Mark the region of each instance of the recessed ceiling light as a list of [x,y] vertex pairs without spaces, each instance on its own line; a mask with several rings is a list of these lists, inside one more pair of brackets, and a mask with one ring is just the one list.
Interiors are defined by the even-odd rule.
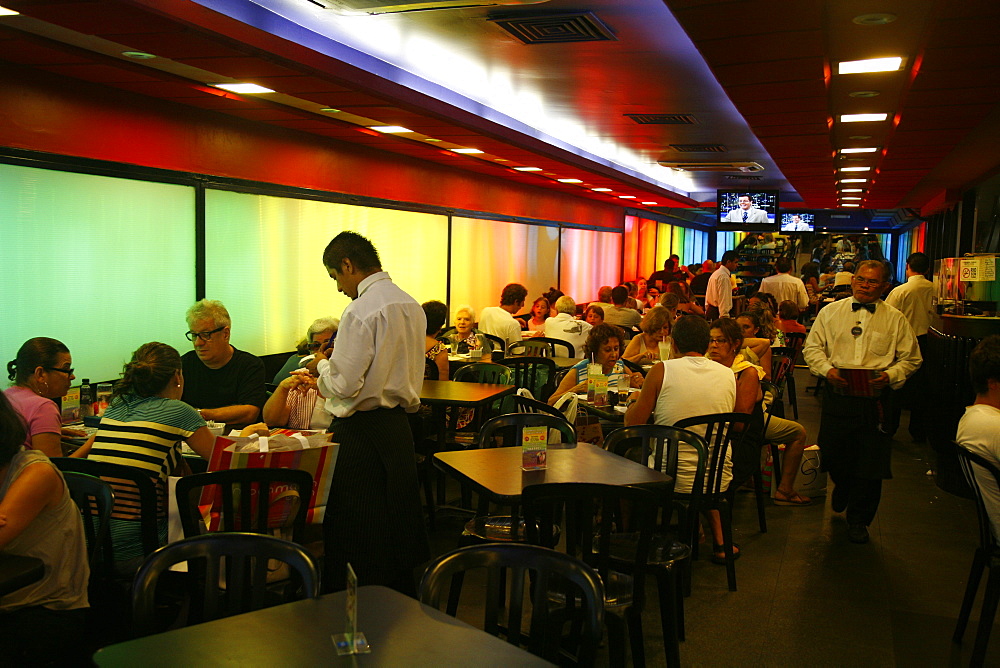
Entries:
[[[157,57],[153,54],[139,51],[126,51],[120,54],[131,59],[142,60],[147,60],[154,59]],[[3,15],[1,11],[0,15]]]
[[597,192],[612,192],[612,188],[592,188],[592,191]]
[[494,161],[499,162],[507,162],[510,160],[505,159],[495,158]]
[[872,167],[867,166],[863,167],[843,167],[839,168],[839,171],[844,172],[851,172],[870,171]]
[[854,91],[848,94],[850,97],[857,98],[872,98],[880,95],[880,91],[868,90],[862,90],[860,91]]
[[856,140],[860,141],[872,139],[872,135],[855,135],[847,137],[852,140]]
[[369,129],[374,130],[381,133],[409,133],[414,131],[407,128],[400,126],[369,126]]
[[517,171],[526,172],[531,172],[542,171],[542,168],[536,167],[526,166],[528,167],[514,167],[513,169]]
[[865,178],[850,178],[846,179],[841,179],[839,183],[865,183],[869,180]]
[[619,198],[626,199],[636,199],[636,196],[626,195],[620,195]]
[[893,22],[899,18],[895,15],[890,13],[869,13],[856,16],[852,20],[853,23],[860,25],[884,25]]
[[454,149],[451,149],[453,152],[461,154],[482,154],[483,152],[482,150],[474,148],[458,148]]
[[235,93],[240,94],[257,94],[272,93],[276,91],[251,83],[219,83],[217,84],[209,84],[215,87]]
[[875,147],[868,147],[864,148],[844,148],[840,149],[840,153],[844,154],[863,153],[871,153],[875,152],[879,149]]
[[654,201],[645,201],[640,203],[643,205],[651,205],[649,206],[657,205],[658,203]]
[[558,182],[563,183],[573,184],[578,183],[582,183],[582,180],[573,178],[564,178],[562,179],[557,179]]
[[19,15],[19,12],[0,6],[0,16],[14,16]]
[[846,204],[843,204],[840,206],[845,207],[860,207],[860,205],[859,204],[855,204],[850,203]]
[[438,142],[442,141],[441,139],[433,138],[425,138],[424,140],[427,142]]
[[868,231],[869,229],[869,227],[864,227],[864,229],[863,227],[864,231]]
[[342,110],[329,107],[325,107],[320,109],[321,112],[326,113],[341,113],[341,111]]
[[862,200],[862,197],[850,196],[845,196],[840,198],[845,201],[854,200],[858,201]]
[[841,190],[841,192],[846,193],[860,192],[864,192],[864,189],[860,188],[846,188]]
[[891,57],[887,58],[879,58],[851,61],[843,61],[838,63],[838,74],[886,72],[897,71],[901,68],[903,60],[901,57]]
[[888,113],[873,113],[871,114],[847,114],[841,115],[840,120],[845,123],[854,122],[862,122],[883,121],[888,118]]

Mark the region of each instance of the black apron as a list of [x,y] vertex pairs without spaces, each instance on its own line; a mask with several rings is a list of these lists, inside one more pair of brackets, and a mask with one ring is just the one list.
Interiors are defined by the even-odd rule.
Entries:
[[817,442],[821,451],[821,470],[846,474],[869,479],[891,479],[891,437],[879,431],[879,424],[891,399],[892,391],[887,386],[879,397],[854,397],[841,395],[834,392],[831,383],[826,383],[822,409],[821,423]]

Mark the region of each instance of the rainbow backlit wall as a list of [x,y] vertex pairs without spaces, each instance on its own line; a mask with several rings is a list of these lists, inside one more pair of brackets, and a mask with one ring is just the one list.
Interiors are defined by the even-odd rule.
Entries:
[[635,216],[625,216],[624,254],[622,266],[623,280],[633,280],[639,277],[648,277],[655,271],[663,268],[664,262],[673,254],[677,254],[684,265],[701,262],[708,258],[708,232]]

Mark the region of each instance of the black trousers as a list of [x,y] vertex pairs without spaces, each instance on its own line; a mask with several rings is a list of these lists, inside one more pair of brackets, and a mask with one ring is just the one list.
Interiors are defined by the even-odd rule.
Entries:
[[917,336],[918,345],[925,363],[908,379],[904,385],[896,394],[887,413],[885,431],[890,435],[894,434],[900,424],[902,409],[907,408],[910,412],[910,417],[908,429],[910,436],[917,441],[923,441],[928,437],[929,417],[933,412],[933,408],[930,404],[931,391],[928,385],[929,379],[925,366],[926,360],[926,335]]
[[720,311],[718,306],[706,304],[705,310],[706,314],[706,318],[710,323],[719,318],[720,316]]
[[861,524],[867,526],[872,522],[877,511],[881,496],[882,488],[882,479],[860,478],[848,472],[830,470],[829,474],[835,485],[834,496],[840,499],[846,497],[847,504],[846,517],[848,524]]

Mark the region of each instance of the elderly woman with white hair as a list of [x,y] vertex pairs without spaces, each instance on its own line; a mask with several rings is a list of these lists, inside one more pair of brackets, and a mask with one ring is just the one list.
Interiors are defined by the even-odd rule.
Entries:
[[331,316],[316,319],[307,329],[305,337],[297,346],[296,352],[291,355],[280,370],[276,373],[272,381],[275,385],[279,384],[288,377],[288,374],[302,366],[304,357],[324,348],[331,339],[335,339],[339,324],[339,320]]
[[[296,354],[290,358],[283,369],[276,375],[277,387],[265,404],[263,410],[263,420],[269,427],[282,426],[292,429],[327,429],[334,418],[325,408],[325,399],[319,392],[315,378],[299,365],[307,359]],[[324,317],[314,321],[307,330],[306,339],[300,347],[309,352],[313,352],[326,348],[328,343],[335,338],[339,323],[338,319],[331,317]]]
[[484,335],[474,328],[476,313],[472,306],[462,305],[456,309],[454,331],[446,335],[454,353],[465,354],[477,349],[482,349],[485,353],[492,352],[492,344]]
[[574,348],[574,357],[586,357],[585,346],[587,338],[592,328],[591,324],[583,320],[576,319],[577,305],[571,297],[565,295],[556,299],[555,306],[558,315],[548,318],[545,322],[544,335],[549,338],[561,339],[570,343]]

